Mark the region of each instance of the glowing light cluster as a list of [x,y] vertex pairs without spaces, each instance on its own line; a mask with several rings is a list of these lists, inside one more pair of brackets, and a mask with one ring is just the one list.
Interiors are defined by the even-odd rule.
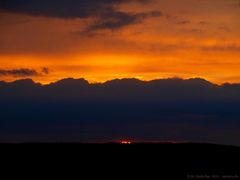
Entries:
[[121,141],[121,144],[132,144],[132,142],[131,141],[123,140],[125,141]]

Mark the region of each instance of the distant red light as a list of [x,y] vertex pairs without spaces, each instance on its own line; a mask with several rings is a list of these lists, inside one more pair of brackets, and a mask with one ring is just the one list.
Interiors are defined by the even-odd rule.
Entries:
[[129,141],[121,141],[121,144],[131,144],[133,142]]

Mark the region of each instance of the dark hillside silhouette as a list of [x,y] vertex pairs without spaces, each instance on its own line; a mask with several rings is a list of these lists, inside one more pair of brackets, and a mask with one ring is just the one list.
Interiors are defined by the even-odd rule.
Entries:
[[105,83],[91,84],[83,79],[73,79],[69,78],[47,85],[43,85],[36,83],[29,79],[16,81],[10,83],[0,82],[0,97],[1,101],[0,106],[0,142],[28,142],[55,141],[100,142],[117,140],[125,137],[143,141],[168,140],[194,142],[203,142],[240,145],[240,85],[236,84],[227,84],[220,86],[199,78],[186,80],[180,79],[163,79],[146,82],[135,79],[120,79],[109,81]]

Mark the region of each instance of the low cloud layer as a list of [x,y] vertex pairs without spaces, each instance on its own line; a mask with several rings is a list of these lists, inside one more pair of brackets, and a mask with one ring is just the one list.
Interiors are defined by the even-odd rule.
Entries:
[[36,76],[38,75],[37,71],[30,69],[14,69],[12,70],[0,70],[0,76],[6,76],[21,77]]
[[19,69],[14,69],[8,70],[0,69],[0,77],[3,76],[21,77],[26,77],[39,76],[44,75],[49,73],[49,72],[48,68],[44,67],[45,68],[42,68],[41,72],[37,72],[36,70],[32,69],[23,68]]

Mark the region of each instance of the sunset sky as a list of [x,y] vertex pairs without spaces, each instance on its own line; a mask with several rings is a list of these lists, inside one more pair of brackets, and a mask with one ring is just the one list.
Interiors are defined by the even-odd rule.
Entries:
[[194,142],[235,145],[240,145],[240,6],[240,0],[0,0],[0,142],[120,142],[120,140],[128,140],[152,142],[168,141],[175,142]]
[[0,0],[0,80],[10,81],[25,78],[31,78],[37,82],[48,83],[68,77],[79,78],[84,78],[92,82],[103,82],[107,80],[119,78],[135,78],[146,80],[174,77],[188,78],[200,77],[219,84],[227,82],[240,82],[240,2],[235,0],[127,0],[22,0]]

